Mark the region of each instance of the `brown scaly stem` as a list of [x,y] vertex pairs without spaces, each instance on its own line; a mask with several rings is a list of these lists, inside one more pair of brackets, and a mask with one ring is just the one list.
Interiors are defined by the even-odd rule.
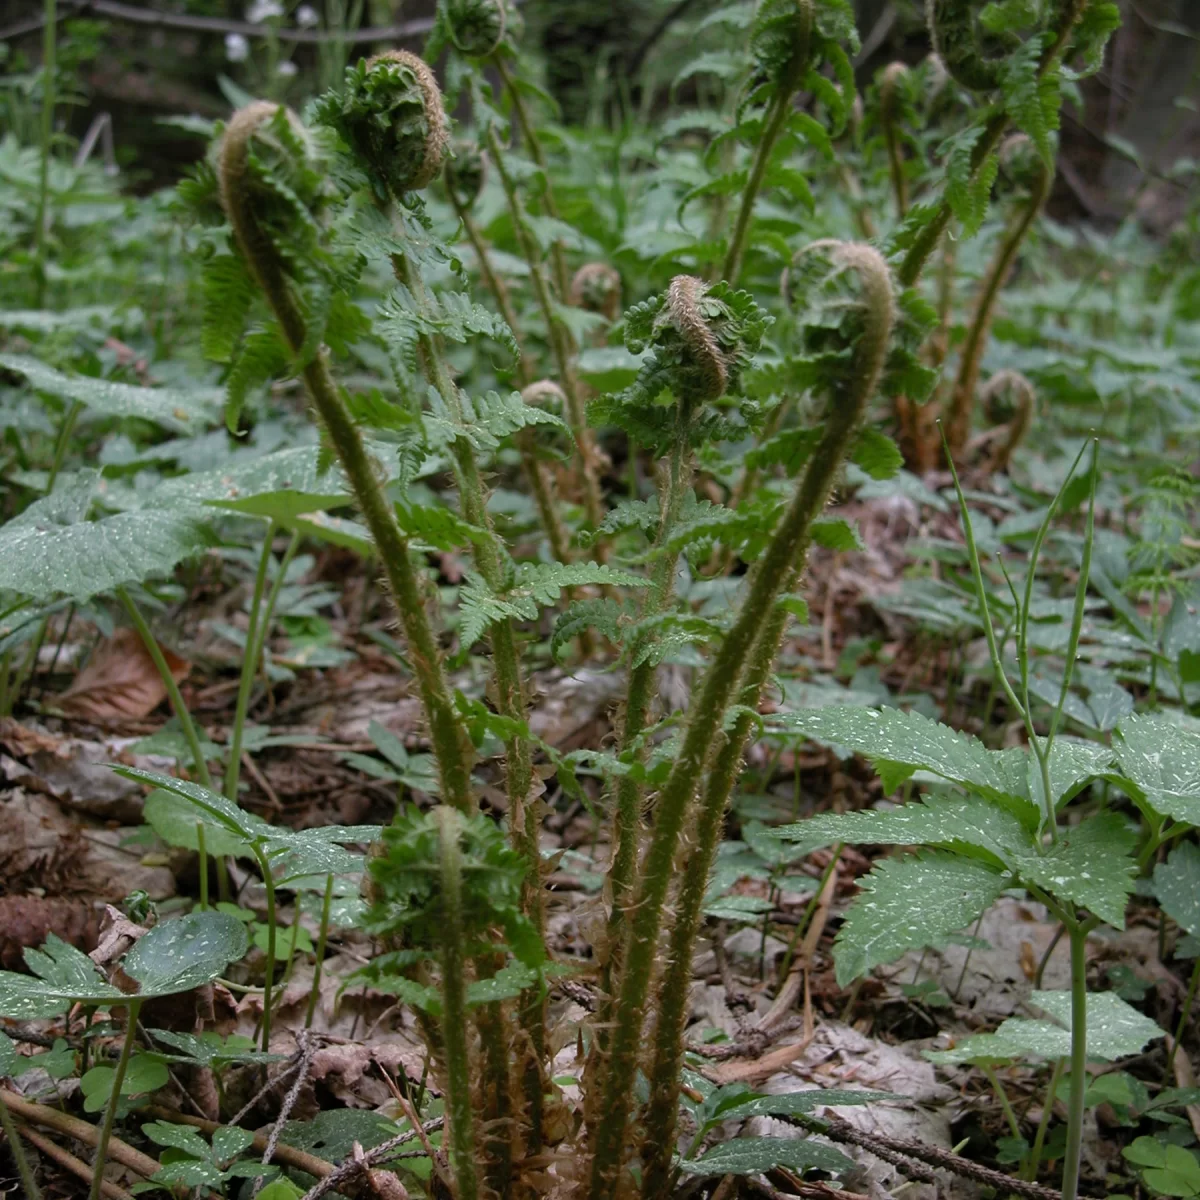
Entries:
[[[513,843],[527,861],[527,872],[522,891],[523,909],[540,936],[545,937],[545,903],[538,812],[530,800],[533,778],[532,753],[528,737],[517,734],[505,740],[506,763],[505,782]],[[473,546],[476,564],[488,587],[499,593],[506,584],[505,568],[486,507],[485,490],[472,445],[462,436],[453,444],[463,513],[469,522],[487,531],[489,536]],[[521,724],[527,723],[527,705],[513,621],[505,617],[489,628],[497,709],[501,715]],[[521,1008],[522,1023],[536,1050],[536,1077],[531,1073],[526,1088],[533,1142],[540,1145],[544,1085],[542,1065],[547,1061],[543,999],[534,991]],[[426,373],[458,425],[465,425],[459,392],[449,373],[441,348],[433,338],[422,334],[418,343]],[[391,256],[396,278],[423,304],[425,295],[422,281],[401,254]],[[497,1122],[511,1122],[510,1110],[489,1115]],[[507,1090],[496,1089],[493,1094],[499,1101],[507,1098]],[[496,1025],[486,1023],[480,1033],[496,1032]],[[503,1055],[508,1050],[497,1046],[496,1053]]]
[[[454,707],[437,644],[426,613],[419,580],[409,556],[409,548],[377,478],[371,458],[335,384],[324,348],[300,365],[307,390],[349,480],[378,551],[406,639],[427,718],[444,800],[465,813],[474,808],[470,784],[473,749]],[[279,106],[259,101],[237,112],[227,127],[221,151],[219,175],[222,202],[231,223],[238,246],[275,315],[292,354],[299,358],[307,338],[306,320],[289,283],[282,259],[259,223],[247,185],[250,141],[261,126],[275,118]]]
[[[604,1022],[612,1003],[611,984],[619,969],[626,906],[630,901],[639,842],[643,829],[642,811],[644,796],[642,785],[626,774],[617,780],[613,835],[615,850],[609,873],[612,908],[606,934],[607,948],[601,971],[602,1003],[598,1034],[601,1043],[604,1039]],[[693,477],[693,461],[688,441],[694,406],[691,402],[680,402],[677,414],[678,431],[660,491],[661,514],[654,547],[662,551],[677,521]],[[630,668],[619,748],[622,753],[631,751],[646,732],[657,666],[652,658]],[[665,612],[673,594],[679,553],[662,553],[656,564],[644,616]]]
[[1037,157],[1033,169],[1028,200],[1020,205],[1010,221],[980,287],[980,292],[962,349],[955,381],[946,411],[945,432],[950,454],[958,459],[970,435],[971,420],[980,368],[999,294],[1012,268],[1021,244],[1048,197],[1053,177],[1051,170]]
[[581,387],[573,362],[574,349],[569,332],[555,313],[549,284],[542,269],[539,254],[525,224],[523,209],[515,184],[504,163],[503,150],[494,127],[487,130],[488,150],[500,176],[521,250],[530,268],[530,278],[536,301],[546,324],[562,388],[566,397],[568,421],[578,449],[583,479],[585,515],[593,527],[598,527],[603,518],[603,504],[596,465],[594,441],[587,423]]
[[475,1158],[477,1141],[472,1097],[466,997],[467,985],[463,950],[465,939],[463,912],[461,851],[459,841],[462,817],[456,810],[443,806],[437,812],[439,826],[441,895],[446,928],[441,947],[441,974],[443,1051],[446,1074],[446,1109],[449,1120],[448,1145],[458,1200],[478,1200],[479,1189]]
[[[643,1200],[655,1200],[667,1194],[673,1152],[693,950],[703,913],[703,902],[724,823],[724,817],[754,725],[752,714],[757,710],[789,619],[788,611],[777,603],[765,620],[748,659],[738,702],[744,709],[716,751],[699,807],[695,845],[685,861],[667,955],[667,967],[658,990],[657,1017],[653,1062],[649,1072],[650,1098],[645,1113]],[[818,242],[801,254],[825,247],[849,260],[861,277],[866,313],[863,336],[854,359],[853,376],[844,395],[833,396],[822,441],[806,467],[802,488],[812,487],[818,497],[816,513],[827,504],[849,444],[879,386],[894,320],[894,298],[885,262],[871,249]],[[803,576],[808,548],[807,533],[779,591],[793,592]]]
[[[802,481],[752,574],[738,617],[719,647],[690,706],[677,759],[658,796],[654,830],[630,915],[607,1068],[601,1075],[601,1099],[593,1143],[593,1159],[588,1200],[607,1200],[616,1193],[624,1162],[634,1081],[642,1038],[646,1004],[666,900],[679,841],[700,779],[721,731],[728,705],[737,693],[743,669],[808,538],[810,525],[825,505],[835,473],[862,412],[846,403],[833,405],[824,432]],[[835,251],[845,264],[858,269],[873,293],[877,276],[886,288],[886,303],[867,303],[863,345],[874,346],[881,365],[894,317],[886,269],[879,255],[868,247],[849,245]]]
[[[932,219],[923,227],[906,254],[897,271],[898,282],[905,288],[913,286],[919,278],[926,263],[945,231],[953,214],[949,204],[943,200]],[[1065,0],[1062,6],[1060,24],[1050,45],[1043,51],[1037,73],[1040,78],[1055,65],[1064,51],[1071,33],[1086,7],[1088,0]],[[1010,124],[1007,114],[1000,112],[989,119],[971,153],[971,168],[973,174],[998,147]]]

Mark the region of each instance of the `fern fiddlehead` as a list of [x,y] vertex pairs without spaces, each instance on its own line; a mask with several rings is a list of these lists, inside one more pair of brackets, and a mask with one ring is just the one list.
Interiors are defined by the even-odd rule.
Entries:
[[[776,602],[766,616],[749,653],[737,701],[743,709],[712,757],[699,805],[693,844],[684,864],[667,951],[667,965],[657,993],[657,1019],[653,1059],[649,1071],[650,1094],[645,1113],[643,1200],[654,1200],[667,1194],[675,1132],[693,950],[703,914],[703,904],[729,801],[754,724],[752,713],[756,713],[789,618],[788,610]],[[799,490],[808,494],[808,524],[825,507],[851,441],[880,383],[896,313],[892,284],[886,263],[874,248],[856,243],[816,242],[800,251],[793,260],[794,268],[805,258],[827,259],[831,270],[854,273],[861,287],[860,318],[848,368],[826,382],[830,393],[821,445],[810,458]],[[787,594],[795,589],[804,572],[808,545],[805,531],[779,590]]]
[[996,90],[1002,82],[1004,60],[1003,49],[1011,49],[1011,41],[996,48],[1002,52],[989,54],[985,48],[972,0],[926,0],[926,20],[933,47],[950,76],[969,90],[984,92]]
[[[492,652],[495,706],[512,731],[505,738],[505,782],[513,844],[527,862],[522,892],[525,912],[539,936],[544,935],[545,909],[542,863],[539,844],[540,816],[533,794],[532,750],[527,733],[527,700],[514,621],[506,615],[490,624],[488,634]],[[501,595],[509,581],[509,557],[494,533],[481,470],[469,435],[462,396],[452,376],[440,337],[424,330],[417,335],[420,364],[459,433],[451,445],[464,517],[487,534],[472,544],[475,563],[487,589]],[[341,122],[371,123],[399,109],[424,125],[429,145],[442,149],[445,120],[440,90],[424,62],[402,50],[375,58],[348,78],[341,105]],[[535,1146],[540,1142],[542,1101],[547,1088],[544,1000],[539,989],[533,988],[520,1008],[521,1023],[533,1048],[525,1076],[530,1135]],[[427,155],[414,155],[408,173],[391,163],[388,173],[370,158],[363,161],[377,194],[385,196],[398,229],[405,234],[407,221],[420,219],[403,204],[404,194],[428,176]],[[486,1056],[498,1085],[503,1083],[503,1061],[510,1042],[502,1014],[495,1009],[482,1015],[481,1032]],[[430,307],[420,268],[410,256],[395,251],[390,257],[396,279],[411,298],[417,321]],[[515,1139],[517,1132],[506,1087],[498,1086],[491,1091],[501,1107],[485,1115]],[[497,1169],[490,1182],[499,1182],[513,1156],[509,1149],[492,1156]]]
[[999,294],[1012,268],[1023,240],[1045,204],[1053,179],[1053,173],[1024,134],[1009,138],[1000,148],[1001,163],[1007,162],[1015,178],[1027,188],[1028,196],[1017,204],[980,286],[979,294],[962,349],[955,380],[946,411],[945,431],[950,453],[957,457],[966,444],[970,434],[971,420],[980,368]]
[[303,150],[306,138],[295,115],[275,104],[256,102],[235,113],[225,131],[220,148],[217,174],[221,200],[239,248],[278,322],[290,352],[299,362],[306,388],[347,475],[378,551],[406,638],[427,719],[445,801],[466,813],[473,808],[470,780],[473,751],[454,706],[407,543],[384,494],[364,442],[339,393],[324,349],[307,352],[309,328],[291,273],[295,265],[282,255],[274,239],[288,221],[304,221],[306,214],[296,213],[297,194],[290,188],[285,195],[272,181],[269,165]]
[[899,219],[904,220],[908,207],[908,192],[898,126],[901,108],[901,91],[909,76],[907,65],[895,61],[881,72],[879,87],[879,113],[888,159],[893,192]]
[[[732,293],[724,282],[711,288],[693,276],[675,276],[665,293],[627,313],[627,344],[633,352],[652,349],[627,402],[646,403],[666,387],[676,399],[671,428],[665,433],[669,448],[659,478],[659,521],[654,543],[657,556],[643,618],[664,612],[672,600],[679,553],[666,550],[670,534],[677,523],[693,481],[694,425],[704,406],[721,398],[736,380],[742,366],[757,349],[765,326],[745,293]],[[601,990],[606,994],[618,962],[626,908],[630,900],[642,821],[643,788],[628,774],[617,781],[613,859],[609,874],[612,904]],[[635,639],[630,652],[631,662],[619,746],[622,753],[634,753],[647,727],[657,662],[647,638]]]
[[978,392],[978,404],[993,426],[977,440],[986,445],[989,470],[995,472],[1006,470],[1014,452],[1023,440],[1028,431],[1036,404],[1036,393],[1032,383],[1023,373],[1010,369],[1003,369],[995,373]]
[[[601,1078],[599,1116],[593,1135],[593,1160],[588,1192],[589,1200],[605,1200],[615,1194],[624,1168],[634,1081],[643,1034],[643,1023],[667,895],[672,881],[679,840],[700,783],[720,736],[728,707],[763,657],[770,663],[778,638],[768,646],[780,592],[793,580],[809,538],[812,521],[824,508],[841,462],[866,401],[857,397],[878,382],[877,370],[832,404],[817,448],[769,542],[750,575],[738,615],[720,645],[690,703],[677,755],[656,800],[654,829],[644,857],[627,924],[621,972],[613,1012],[608,1060]],[[894,312],[889,284],[885,302],[864,308],[864,335],[875,350],[868,362],[883,361]],[[879,279],[879,255],[868,247],[850,244],[830,252],[843,269],[862,269],[864,278]]]

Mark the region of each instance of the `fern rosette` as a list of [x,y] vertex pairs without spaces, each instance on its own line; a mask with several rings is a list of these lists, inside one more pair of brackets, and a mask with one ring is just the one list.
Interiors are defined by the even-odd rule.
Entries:
[[[662,402],[664,395],[695,410],[739,389],[742,373],[760,346],[773,319],[758,307],[748,292],[734,290],[723,282],[711,285],[688,275],[675,276],[666,292],[628,310],[625,315],[625,339],[627,348],[636,355],[650,350],[634,383],[619,396],[603,398],[592,406],[598,416],[626,428],[643,444],[662,450],[673,435],[674,424]],[[705,427],[708,435],[717,432],[710,422]]]
[[427,63],[409,51],[389,51],[348,68],[343,92],[324,96],[317,102],[316,120],[335,129],[357,159],[367,167],[381,199],[389,193],[399,195],[424,188],[441,172],[448,144],[448,126],[438,85]]
[[442,27],[452,43],[460,52],[470,57],[483,58],[495,52],[504,40],[508,23],[508,14],[503,0],[442,0],[437,14]]

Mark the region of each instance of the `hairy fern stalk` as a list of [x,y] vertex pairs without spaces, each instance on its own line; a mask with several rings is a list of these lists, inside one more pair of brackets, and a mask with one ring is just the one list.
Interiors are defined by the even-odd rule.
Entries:
[[[612,229],[593,219],[570,159],[581,152],[525,69],[520,8],[508,0],[440,0],[424,56],[397,47],[350,64],[341,82],[298,112],[268,100],[249,102],[218,128],[207,161],[179,192],[204,239],[202,352],[223,370],[230,434],[256,421],[263,392],[290,377],[304,389],[291,430],[310,420],[306,486],[274,482],[269,512],[225,483],[192,497],[174,537],[196,550],[205,506],[267,519],[223,793],[208,774],[209,750],[124,575],[110,588],[150,650],[189,743],[195,781],[120,768],[148,787],[147,822],[200,854],[202,883],[200,919],[209,983],[247,953],[246,928],[226,911],[208,911],[207,857],[240,854],[262,874],[268,911],[258,1043],[268,1053],[279,1044],[279,893],[321,883],[320,971],[339,875],[354,875],[373,952],[343,985],[376,989],[424,1042],[429,1078],[397,1089],[397,1103],[441,1138],[429,1161],[428,1195],[446,1200],[646,1200],[731,1194],[726,1178],[826,1192],[850,1162],[819,1141],[747,1138],[749,1149],[710,1145],[726,1114],[788,1114],[811,1133],[831,1128],[746,1091],[717,1091],[688,1046],[695,953],[709,915],[723,836],[749,751],[762,736],[810,737],[866,754],[906,804],[819,816],[770,833],[778,846],[921,845],[920,853],[879,859],[848,912],[833,951],[839,984],[957,934],[1005,892],[1021,888],[1060,920],[1071,950],[1072,990],[1053,1043],[1072,1068],[1063,1196],[1079,1192],[1088,1022],[1085,939],[1102,922],[1120,926],[1137,870],[1172,869],[1167,843],[1190,828],[1165,792],[1153,738],[1195,738],[1129,720],[1092,741],[1063,737],[1083,634],[1096,531],[1097,451],[1092,452],[1086,515],[1069,537],[1071,601],[1040,593],[1035,568],[1086,446],[1037,528],[1023,597],[1001,562],[1006,593],[988,576],[955,469],[960,460],[1003,471],[1029,429],[1037,400],[1031,380],[987,356],[1001,295],[1051,189],[1063,89],[1097,66],[1116,19],[1109,0],[993,4],[927,0],[929,60],[884,67],[863,106],[854,92],[859,41],[850,0],[769,0],[721,6],[697,22],[731,43],[696,69],[717,79],[720,109],[663,135],[710,138],[673,180],[678,208],[636,228],[625,211],[624,164],[652,151],[615,149]],[[770,688],[794,618],[806,619],[806,571],[815,546],[837,554],[863,547],[851,522],[825,510],[864,482],[903,477],[897,423],[914,471],[948,459],[960,501],[973,603],[952,620],[983,632],[996,677],[990,699],[1017,716],[1028,746],[996,749],[913,711],[776,705]],[[397,656],[420,708],[421,751],[372,728],[401,791],[387,827],[285,831],[239,807],[239,780],[256,672],[296,546],[311,535],[371,557],[395,620]],[[557,951],[549,808],[562,797],[588,811],[606,847],[585,957]],[[552,659],[567,672],[601,665],[621,685],[608,740],[567,750],[543,742],[535,670]],[[30,960],[64,1006],[129,1004],[129,1022],[98,1142],[111,1144],[145,1000],[196,984],[156,964],[159,989],[129,998],[54,943]],[[41,537],[59,529],[81,479],[54,489],[89,384],[4,354],[3,367],[70,401],[53,454],[46,503],[28,524]],[[1151,698],[1168,685],[1186,700],[1194,649],[1168,664],[1158,555],[1124,585],[1153,595]],[[1000,226],[956,344],[954,243]],[[1061,678],[1031,673],[1031,636],[1051,604],[1065,631]],[[1148,822],[1140,848],[1127,818],[1104,808],[1116,783]],[[987,220],[1000,172],[1018,186],[1001,222]],[[943,1052],[992,1071],[995,1041]],[[1065,807],[1100,779],[1105,797],[1078,820]],[[1046,1123],[1020,1166],[1024,1185],[1039,1175]],[[687,699],[676,703],[663,683],[665,664],[688,673]],[[921,274],[940,245],[942,278],[922,291]],[[130,417],[133,388],[98,398]],[[1124,603],[1129,643],[1143,634],[1136,606]],[[315,519],[319,506],[356,509],[357,519]],[[812,236],[843,223],[868,241]],[[273,580],[275,535],[293,538]],[[931,774],[948,786],[906,801]],[[388,1197],[394,1176],[363,1176]],[[1020,1123],[991,1072],[1016,1135]],[[971,436],[979,410],[994,427]]]

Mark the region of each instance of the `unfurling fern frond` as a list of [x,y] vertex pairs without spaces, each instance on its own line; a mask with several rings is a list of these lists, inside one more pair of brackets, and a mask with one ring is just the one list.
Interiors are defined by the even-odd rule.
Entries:
[[426,187],[440,173],[448,144],[447,122],[438,85],[425,61],[408,51],[398,50],[378,55],[348,68],[342,91],[328,93],[318,100],[314,110],[317,122],[334,128],[359,162],[368,168],[373,186],[381,199]]

